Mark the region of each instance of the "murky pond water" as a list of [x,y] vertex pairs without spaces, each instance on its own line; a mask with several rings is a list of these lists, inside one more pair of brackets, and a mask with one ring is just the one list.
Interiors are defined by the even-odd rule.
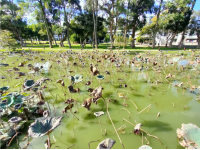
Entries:
[[[128,149],[136,149],[148,143],[153,148],[166,148],[175,149],[182,148],[177,139],[176,129],[181,127],[181,123],[191,123],[200,127],[200,102],[196,100],[199,93],[198,87],[199,85],[199,66],[196,57],[198,57],[198,52],[189,55],[188,52],[173,54],[155,52],[153,55],[148,52],[140,54],[133,53],[129,54],[124,53],[116,54],[105,52],[101,53],[87,52],[67,52],[63,53],[60,52],[56,53],[42,53],[36,54],[34,53],[16,54],[9,58],[5,53],[1,55],[1,64],[10,64],[6,67],[0,65],[0,76],[6,77],[6,79],[0,79],[0,87],[6,86],[10,86],[9,92],[18,92],[22,91],[22,86],[16,87],[16,85],[24,83],[25,79],[32,79],[35,81],[43,77],[48,77],[53,81],[48,81],[42,85],[48,87],[43,89],[44,99],[50,106],[51,116],[62,116],[64,117],[61,123],[50,135],[52,143],[51,148],[60,148],[65,149],[69,147],[77,149],[87,149],[89,141],[98,141],[90,143],[90,148],[95,149],[100,142],[108,137],[116,141],[116,143],[112,148],[119,149],[123,148],[108,116],[104,101],[101,97],[96,104],[92,103],[89,111],[82,106],[83,101],[90,97],[90,93],[86,89],[91,88],[103,87],[102,96],[105,100],[107,104],[109,113],[116,129],[118,129],[123,126],[124,130],[119,130],[118,133],[125,148]],[[44,143],[48,136],[44,136],[39,138],[30,138],[28,148],[41,149],[45,148]],[[71,76],[76,75],[83,75],[83,81],[73,85],[74,89],[80,88],[80,93],[70,93],[67,88],[71,83]],[[19,147],[15,138],[8,148],[22,148],[27,144],[27,140],[23,141],[25,134],[18,134]],[[133,124],[140,123],[144,126],[140,127],[152,135],[159,137],[159,140],[145,133],[138,135],[131,133],[134,128]],[[63,102],[70,98],[74,99],[77,102],[72,109],[73,114],[69,111],[64,114],[62,112],[64,107],[68,105]],[[91,64],[97,68],[104,79],[99,79],[91,74],[90,68]],[[14,67],[20,68],[20,72],[26,73],[26,76],[22,76],[18,79],[14,79],[19,75],[14,71],[8,71]],[[108,133],[102,136],[99,118],[93,114],[99,111],[106,112],[100,118],[103,130],[103,134]],[[20,131],[27,134],[28,127],[33,120],[29,120]],[[27,67],[28,63],[40,68],[38,72],[28,73],[33,70],[29,67]],[[64,82],[64,86],[55,82],[60,79]],[[19,63],[26,61],[24,67],[18,67]],[[92,81],[91,85],[85,85],[87,81]],[[157,116],[159,112],[161,116]],[[110,74],[106,73],[107,70]]]

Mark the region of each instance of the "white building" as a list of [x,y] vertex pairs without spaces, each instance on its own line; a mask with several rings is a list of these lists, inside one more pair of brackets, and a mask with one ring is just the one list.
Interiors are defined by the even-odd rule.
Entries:
[[[193,34],[189,31],[191,30],[187,30],[185,33],[184,39],[183,41],[183,45],[198,45],[198,39],[196,34]],[[166,45],[167,40],[167,36],[163,34],[157,34],[156,39],[156,45]],[[180,33],[176,35],[172,44],[175,45],[179,45],[179,41],[180,42],[182,37],[182,33]],[[168,41],[168,45],[170,43],[171,39],[169,39]]]
[[[187,30],[185,34],[185,37],[183,43],[185,45],[198,45],[198,39],[196,34],[193,34],[189,31],[191,30]],[[156,38],[156,45],[159,46],[157,45],[161,46],[165,46],[168,41],[168,46],[171,40],[171,37],[170,39],[169,37],[167,41],[167,37],[169,35],[167,35],[163,33],[157,33]],[[172,44],[176,46],[177,45],[179,45],[179,41],[180,43],[182,37],[182,33],[180,33],[176,35]],[[148,35],[144,35],[141,37],[144,37],[146,39],[144,43],[141,44],[143,44],[151,45],[152,43],[152,38]],[[135,36],[135,42],[136,44],[140,44],[140,43],[136,42],[136,39],[138,35],[139,37],[139,32],[141,31],[136,31]],[[132,30],[130,29],[127,33],[127,37],[131,37],[132,35]],[[123,32],[122,30],[118,30],[117,29],[116,34],[121,35],[123,36]],[[110,34],[110,31],[106,32],[109,34]],[[170,37],[173,35],[169,36]],[[113,32],[114,34],[114,31]]]

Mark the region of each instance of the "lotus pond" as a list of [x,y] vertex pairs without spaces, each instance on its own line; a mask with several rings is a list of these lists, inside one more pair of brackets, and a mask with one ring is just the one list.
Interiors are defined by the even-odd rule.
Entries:
[[200,88],[199,84],[200,80],[200,52],[188,51],[175,52],[171,53],[166,51],[159,52],[143,52],[139,53],[131,51],[116,52],[110,51],[86,51],[70,51],[48,52],[22,51],[9,53],[3,52],[0,55],[0,115],[1,119],[0,134],[1,143],[0,144],[2,148],[16,148],[43,149],[47,147],[51,148],[64,149],[68,148],[75,149],[101,148],[130,149],[146,148],[161,149],[168,148],[172,149],[191,148],[200,148],[199,136],[200,118],[200,101],[199,92]]

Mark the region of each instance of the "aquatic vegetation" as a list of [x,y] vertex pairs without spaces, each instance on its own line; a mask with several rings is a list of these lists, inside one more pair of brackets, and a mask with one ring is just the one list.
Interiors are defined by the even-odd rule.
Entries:
[[182,124],[182,125],[181,129],[177,129],[177,136],[181,141],[179,142],[181,146],[182,146],[188,149],[199,149],[200,147],[200,128],[195,125],[190,123],[191,124]]
[[140,149],[153,149],[151,147],[147,145],[144,145],[139,148]]
[[90,109],[90,107],[92,102],[92,98],[88,98],[83,102],[82,106],[88,109],[89,111]]
[[22,97],[18,94],[20,93],[10,93],[5,96],[1,97],[1,101],[2,100],[0,104],[0,107],[3,109],[7,109],[7,108],[12,106],[16,104],[23,103]]
[[6,87],[2,87],[1,86],[0,91],[5,91],[9,90],[10,86],[4,86]]
[[[0,94],[0,132],[6,135],[8,132],[8,125],[15,124],[8,122],[13,116],[23,118],[16,126],[26,120],[27,122],[35,121],[35,125],[31,124],[29,129],[37,132],[35,137],[47,135],[50,124],[52,116],[57,117],[61,115],[63,119],[60,132],[51,130],[55,143],[50,142],[50,137],[45,143],[47,147],[64,148],[68,147],[79,148],[87,148],[86,142],[93,143],[88,147],[94,148],[98,145],[92,142],[103,141],[107,137],[113,139],[119,139],[119,142],[115,143],[116,148],[150,148],[144,144],[157,148],[165,148],[164,146],[171,148],[176,148],[174,133],[168,132],[176,129],[177,125],[185,121],[193,123],[197,125],[200,118],[197,116],[199,108],[199,74],[200,68],[198,64],[200,53],[195,51],[195,55],[190,54],[186,51],[183,55],[177,52],[130,52],[120,51],[116,52],[102,51],[63,51],[49,52],[25,51],[10,57],[4,52],[2,58],[1,63],[10,65],[0,67]],[[30,138],[27,142],[26,148],[42,148],[44,144],[43,140]],[[181,144],[188,148],[195,147],[191,142],[190,145],[183,143],[186,141],[183,132],[179,132],[180,145]],[[26,134],[30,123],[27,123],[22,131],[15,136],[21,137],[23,133]],[[7,148],[18,148],[16,140]],[[97,147],[108,148],[108,140]],[[4,136],[5,141],[10,141],[15,133],[8,136]],[[18,137],[20,146],[26,143]],[[6,131],[2,126],[7,126]],[[37,125],[43,126],[39,129]],[[82,138],[84,134],[88,135]]]
[[140,133],[140,127],[143,125],[140,123],[136,125],[134,129],[134,134],[135,134],[139,135]]
[[102,91],[103,87],[99,86],[101,87],[99,87],[94,90],[93,91],[90,95],[94,96],[93,97],[92,99],[93,103],[97,103],[97,100],[102,97]]
[[13,123],[18,123],[22,121],[22,118],[18,117],[12,117],[11,120],[10,118],[8,122]]
[[73,82],[77,83],[83,81],[83,76],[81,75],[75,75],[74,77],[75,81]]
[[34,122],[29,126],[28,135],[31,137],[35,137],[35,138],[50,134],[55,128],[59,126],[61,121],[64,118],[62,117],[47,117],[46,119],[42,120],[39,121],[38,119],[34,120],[36,121]]
[[109,138],[106,139],[99,143],[99,144],[96,149],[111,149],[116,142],[116,141]]
[[33,87],[34,83],[35,83],[34,80],[26,80],[23,86],[24,86],[24,89],[25,91],[28,90]]
[[97,78],[99,79],[103,79],[106,78],[102,75],[98,75]]
[[96,70],[98,69],[91,64],[90,67],[90,71],[92,72],[93,76],[98,75],[96,74],[100,74],[99,71],[100,70]]
[[98,112],[96,112],[93,114],[97,117],[99,117],[99,121],[101,128],[101,132],[103,136],[102,126],[100,118],[100,116],[104,115],[104,112],[102,111]]

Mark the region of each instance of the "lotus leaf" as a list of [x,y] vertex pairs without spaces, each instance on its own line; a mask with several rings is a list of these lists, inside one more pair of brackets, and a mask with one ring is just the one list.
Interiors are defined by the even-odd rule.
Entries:
[[101,117],[99,116],[104,115],[104,112],[102,111],[98,111],[100,112],[96,112],[93,114],[97,117]]
[[90,95],[94,96],[93,97],[93,99],[92,99],[95,104],[97,100],[102,97],[102,90],[103,88],[101,86],[99,87],[94,90],[93,91]]
[[27,101],[35,97],[32,95],[29,96],[26,96],[22,98],[23,101]]
[[182,125],[181,129],[177,129],[177,134],[178,138],[182,140],[183,141],[179,142],[181,146],[188,148],[194,147],[196,149],[200,149],[200,128],[195,125],[190,123],[191,124],[182,124]]
[[75,84],[76,83],[83,81],[83,76],[81,75],[76,75],[74,76],[75,80]]
[[0,89],[1,91],[5,91],[9,90],[10,86],[4,86],[6,87],[1,87]]
[[72,84],[76,81],[75,80],[74,76],[71,76],[71,82]]
[[88,98],[83,102],[82,106],[88,109],[89,110],[90,110],[91,102],[92,102],[92,98]]
[[43,112],[43,117],[46,118],[48,117],[50,113],[48,112],[50,111],[46,110]]
[[14,104],[14,98],[12,98],[8,96],[4,97],[1,98],[6,98],[7,102],[6,103],[2,102],[0,103],[0,107],[3,109],[7,109],[5,108],[9,107]]
[[20,83],[15,86],[15,87],[19,87],[23,84]]
[[3,116],[3,115],[5,111],[4,109],[0,108],[0,117]]
[[22,118],[20,117],[11,117],[13,118],[9,119],[9,122],[12,123],[18,123],[22,121]]
[[95,75],[99,74],[99,69],[98,71],[96,67],[92,67],[94,66],[92,65],[91,64],[90,69],[93,74],[94,77]]
[[119,97],[124,97],[124,93],[118,93]]
[[57,126],[59,126],[61,121],[63,117],[47,117],[46,119],[42,120],[40,120],[36,119],[35,122],[30,125],[28,131],[28,135],[31,137],[41,137],[48,134],[54,130]]
[[97,78],[100,79],[104,79],[104,76],[102,75],[98,75]]
[[35,83],[34,80],[27,80],[24,84],[25,87],[30,87]]
[[110,72],[106,71],[105,71],[107,75],[110,75]]
[[7,134],[3,134],[5,135],[0,135],[0,147],[4,145],[5,143],[11,139],[11,138],[12,137]]
[[109,138],[106,139],[99,143],[99,146],[98,144],[97,149],[111,149],[116,142],[116,141]]
[[5,99],[8,101],[5,103],[0,102],[2,103],[0,103],[0,107],[3,109],[7,109],[6,108],[19,103],[23,103],[21,95],[18,94],[20,93],[18,93],[12,92],[14,93],[10,93],[0,99]]
[[140,123],[136,124],[136,125],[134,129],[134,134],[135,134],[139,135],[140,133],[140,127],[143,126],[141,123]]
[[63,112],[65,112],[66,114],[67,110],[70,110],[73,106],[75,104],[70,104],[66,106],[63,110]]
[[28,90],[33,87],[35,82],[33,81],[35,80],[26,80],[24,84],[24,88],[26,88],[23,90]]
[[70,104],[75,101],[74,100],[74,99],[69,99],[64,102],[65,103]]
[[18,103],[20,104],[17,104],[13,107],[18,110],[19,109],[22,107],[22,104]]
[[68,61],[72,61],[73,59],[73,57],[69,57],[68,60]]
[[9,64],[7,64],[1,63],[0,66],[4,66],[5,67],[9,66]]
[[180,65],[185,66],[189,64],[189,61],[187,60],[180,60],[178,63],[178,65],[182,66]]
[[150,146],[146,145],[142,145],[139,149],[152,149]]
[[69,87],[68,85],[69,92],[74,92],[73,86],[71,84]]

